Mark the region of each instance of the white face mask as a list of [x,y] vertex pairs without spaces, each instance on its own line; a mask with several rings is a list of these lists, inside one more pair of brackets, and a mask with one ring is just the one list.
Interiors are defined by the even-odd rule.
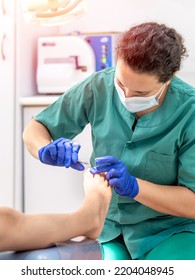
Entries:
[[[130,97],[126,98],[124,92],[117,83],[115,79],[114,83],[120,99],[122,103],[127,109],[129,111],[133,113],[142,111],[153,107],[157,105],[159,105],[159,100],[161,96],[166,85],[167,84],[163,84],[163,85],[156,94],[146,97]],[[158,95],[158,99],[157,97]]]

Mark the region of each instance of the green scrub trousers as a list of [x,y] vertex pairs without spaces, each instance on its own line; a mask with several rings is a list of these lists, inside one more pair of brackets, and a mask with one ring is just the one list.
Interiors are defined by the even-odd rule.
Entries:
[[[163,241],[157,246],[144,255],[138,258],[138,260],[195,260],[195,234],[190,232],[183,232],[172,235],[169,239]],[[116,238],[115,240],[105,243],[101,243],[102,249],[103,260],[130,260],[132,259],[130,255],[127,250],[125,245],[121,238]]]

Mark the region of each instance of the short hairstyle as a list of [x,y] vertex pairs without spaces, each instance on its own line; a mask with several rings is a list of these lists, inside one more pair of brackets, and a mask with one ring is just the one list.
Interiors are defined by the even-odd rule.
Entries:
[[131,28],[121,36],[117,44],[116,49],[116,60],[120,59],[124,61],[128,66],[136,72],[141,73],[145,73],[153,75],[156,75],[159,81],[160,82],[164,83],[171,79],[175,72],[179,70],[181,66],[181,61],[188,56],[186,49],[184,45],[184,41],[183,37],[172,28],[167,27],[165,24],[159,24],[155,22],[147,22],[135,26]]

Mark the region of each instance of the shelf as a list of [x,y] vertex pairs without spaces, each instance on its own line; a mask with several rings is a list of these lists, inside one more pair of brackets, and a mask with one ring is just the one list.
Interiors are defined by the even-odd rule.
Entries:
[[23,106],[47,106],[51,104],[57,100],[60,96],[61,95],[41,95],[37,96],[32,96],[20,98],[20,104]]

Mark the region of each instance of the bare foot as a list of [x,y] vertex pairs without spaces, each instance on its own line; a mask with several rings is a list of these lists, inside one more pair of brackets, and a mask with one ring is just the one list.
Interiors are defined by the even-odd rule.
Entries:
[[[85,236],[92,239],[97,239],[97,238],[100,234],[102,230],[104,223],[109,207],[112,195],[112,190],[107,181],[104,174],[94,174],[96,175],[91,174],[89,170],[86,170],[84,174],[84,188],[86,196],[82,207],[84,209],[82,210],[86,212],[86,224],[87,224],[91,225],[90,229],[86,232]],[[90,208],[90,213],[89,211]]]

